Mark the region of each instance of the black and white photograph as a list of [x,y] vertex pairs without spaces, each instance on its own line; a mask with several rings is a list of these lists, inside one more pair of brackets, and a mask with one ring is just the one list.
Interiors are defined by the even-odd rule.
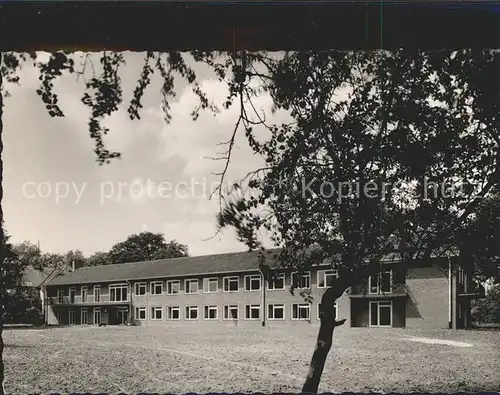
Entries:
[[0,318],[1,394],[54,393],[190,393],[455,392],[499,391],[500,383],[500,50],[453,49],[431,50],[383,49],[172,51],[60,49],[0,52],[1,76],[2,242]]

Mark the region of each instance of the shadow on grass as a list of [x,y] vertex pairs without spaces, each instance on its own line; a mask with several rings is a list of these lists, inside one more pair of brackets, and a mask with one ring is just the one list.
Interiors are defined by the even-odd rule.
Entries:
[[45,325],[41,325],[37,326],[26,324],[13,324],[15,325],[9,324],[4,324],[3,329],[6,330],[38,330],[53,329],[59,327],[57,326]]
[[5,343],[4,346],[4,348],[33,348],[36,346],[34,345],[21,345]]

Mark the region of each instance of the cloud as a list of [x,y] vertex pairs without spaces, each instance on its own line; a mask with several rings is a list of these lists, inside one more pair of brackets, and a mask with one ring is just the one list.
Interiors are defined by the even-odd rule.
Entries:
[[[197,99],[186,84],[179,84],[176,98],[171,102],[172,122],[167,125],[163,122],[159,91],[159,81],[156,76],[146,94],[140,120],[130,121],[125,104],[104,123],[112,129],[105,139],[106,148],[122,152],[123,158],[102,167],[95,162],[94,146],[88,131],[89,110],[80,102],[85,82],[72,76],[61,78],[55,85],[65,118],[50,118],[35,91],[39,84],[37,71],[30,67],[25,67],[20,71],[21,85],[11,89],[12,97],[7,100],[4,115],[4,207],[6,224],[14,242],[25,240],[40,241],[44,251],[62,252],[72,249],[82,249],[87,255],[99,250],[106,250],[131,234],[140,232],[146,227],[152,231],[165,233],[168,239],[174,238],[188,245],[192,253],[201,254],[245,249],[230,229],[223,231],[222,238],[203,241],[215,233],[215,216],[219,207],[217,199],[209,200],[210,187],[220,180],[219,176],[213,174],[223,170],[224,162],[207,159],[226,149],[217,144],[230,139],[238,114],[236,106],[215,116],[208,111],[203,111],[197,121],[191,120],[190,113],[197,104]],[[262,159],[252,153],[242,130],[237,136],[226,179],[228,183],[240,179],[248,172],[262,165]],[[78,203],[74,192],[57,202],[53,192],[50,196],[29,198],[22,192],[25,182],[46,183],[54,190],[57,182],[84,189]],[[141,70],[144,54],[125,53],[127,66],[123,68],[122,78],[125,100],[129,100]],[[211,72],[196,64],[198,75],[204,77],[202,88],[215,103],[221,104],[227,95],[227,86],[210,78]],[[269,119],[271,98],[263,96],[255,99],[256,106],[264,109]],[[168,196],[156,196],[160,183],[170,183],[172,193]],[[130,184],[142,185],[143,195],[131,192]],[[103,199],[104,188],[114,188],[109,198]],[[286,119],[285,114],[277,114],[273,120],[279,123]]]

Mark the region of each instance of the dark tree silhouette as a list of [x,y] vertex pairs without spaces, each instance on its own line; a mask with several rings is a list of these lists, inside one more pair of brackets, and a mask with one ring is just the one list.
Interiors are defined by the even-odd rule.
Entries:
[[119,263],[125,263],[145,261],[149,261],[159,259],[164,259],[188,256],[188,247],[174,240],[167,242],[163,234],[159,233],[144,232],[130,236],[124,241],[114,245],[107,254],[108,263],[112,264]]
[[98,266],[110,264],[110,262],[109,257],[107,252],[98,251],[87,258],[86,257],[85,266]]
[[[378,271],[380,257],[388,252],[397,252],[403,260],[447,254],[457,243],[457,236],[467,228],[481,201],[498,186],[499,172],[500,55],[494,51],[449,51],[433,52],[407,51],[342,52],[338,51],[282,53],[278,56],[264,52],[231,54],[190,52],[195,61],[209,66],[228,87],[228,97],[221,107],[239,106],[238,115],[221,158],[224,164],[220,177],[224,181],[237,133],[244,133],[251,148],[266,160],[266,167],[249,174],[240,183],[245,193],[234,196],[220,188],[216,190],[221,204],[218,226],[234,226],[239,237],[252,249],[260,248],[259,229],[271,231],[275,244],[282,247],[279,259],[283,265],[303,270],[328,258],[340,277],[322,296],[318,340],[303,388],[304,392],[317,392],[326,358],[331,347],[334,328],[343,322],[336,322],[331,311],[336,299],[351,285]],[[119,72],[124,63],[122,54],[103,52],[82,96],[82,102],[93,110],[88,124],[98,163],[103,164],[119,157],[119,153],[107,151],[101,138],[109,131],[101,125],[103,119],[118,109],[123,100]],[[199,105],[191,112],[194,120],[202,109],[219,112],[219,107],[210,102],[201,89],[194,72],[179,53],[148,53],[128,110],[131,120],[140,118],[141,100],[154,72],[160,74],[162,81],[161,92],[166,123],[170,121],[169,99],[173,96],[176,77],[186,79],[199,99]],[[92,58],[82,54],[82,66],[77,68],[71,54],[56,53],[46,62],[35,63],[41,73],[41,85],[38,92],[52,117],[63,116],[53,84],[62,73],[85,74]],[[254,107],[252,100],[263,91],[272,97],[275,110],[287,110],[293,119],[289,124],[273,125]],[[6,53],[1,60],[2,73],[9,82],[17,82],[16,72],[21,64],[37,58]],[[264,127],[271,133],[268,140],[259,139],[255,131]],[[265,253],[260,266],[265,267]]]
[[[15,294],[22,291],[22,280],[25,268],[26,268],[26,262],[19,260],[13,249],[13,248],[9,241],[9,236],[5,233],[3,221],[0,224],[2,234],[0,256],[1,261],[0,272],[0,330],[3,329],[4,322],[8,315],[10,302],[15,298]],[[3,394],[4,365],[3,358],[0,358],[0,383],[2,384],[0,390]],[[0,336],[0,356],[3,355],[4,344],[2,336]]]

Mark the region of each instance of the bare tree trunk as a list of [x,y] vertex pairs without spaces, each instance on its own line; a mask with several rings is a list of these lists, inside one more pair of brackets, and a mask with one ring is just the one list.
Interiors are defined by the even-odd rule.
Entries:
[[0,309],[0,395],[5,395],[3,383],[4,381],[4,371],[3,352],[4,348],[3,335],[3,309]]
[[[3,249],[4,244],[3,217],[3,210],[2,206],[3,194],[3,158],[2,160],[3,144],[2,140],[3,134],[3,123],[2,119],[3,115],[3,97],[1,89],[3,84],[3,76],[0,68],[0,238],[1,248]],[[3,327],[4,303],[5,305],[4,296],[5,289],[0,290],[0,395],[4,395],[4,389],[3,385],[4,379],[4,371],[3,352],[4,348],[3,337]],[[0,265],[3,265],[5,257],[4,251],[0,251]],[[0,50],[0,67],[3,62],[3,54]]]
[[343,288],[340,292],[332,286],[324,294],[321,301],[320,312],[320,326],[315,349],[312,356],[307,376],[302,389],[302,393],[317,393],[324,367],[326,359],[331,348],[334,328],[344,324],[346,320],[336,321],[333,311],[335,301],[343,294]]

